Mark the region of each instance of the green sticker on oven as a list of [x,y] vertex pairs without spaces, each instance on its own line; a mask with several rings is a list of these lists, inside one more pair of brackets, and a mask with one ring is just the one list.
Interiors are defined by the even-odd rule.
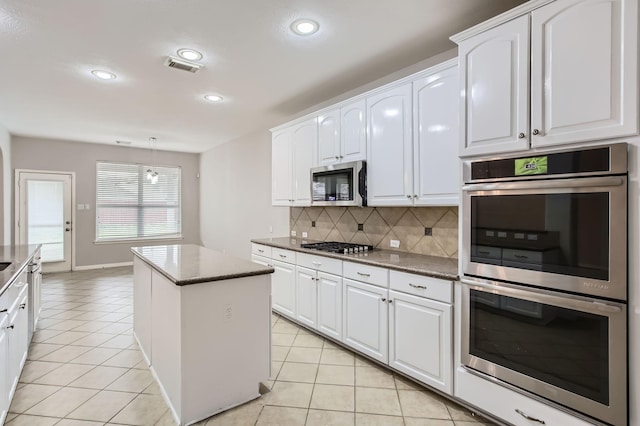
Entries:
[[547,168],[547,156],[538,157],[522,158],[515,160],[515,176],[530,175],[546,174],[548,169]]

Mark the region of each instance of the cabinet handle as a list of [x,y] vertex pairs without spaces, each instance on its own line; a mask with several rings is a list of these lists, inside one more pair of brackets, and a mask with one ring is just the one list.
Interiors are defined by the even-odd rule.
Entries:
[[279,254],[280,257],[284,259],[285,258],[288,256],[281,254]]
[[260,249],[258,249],[259,254],[260,253],[264,253],[264,250]]
[[343,159],[344,158],[341,154],[340,157],[340,159]]
[[524,139],[525,137],[525,133],[519,133],[518,138],[520,139]]
[[528,259],[528,256],[524,255],[514,254],[514,258],[515,257],[519,259]]
[[4,328],[9,329],[14,329],[14,324],[12,324],[6,327]]
[[312,261],[312,264],[316,266],[321,266],[322,263],[317,261]]
[[425,289],[426,291],[427,287],[426,286],[416,285],[412,283],[409,283],[409,287],[410,286],[414,288],[421,289]]
[[389,299],[388,302],[389,304],[393,303],[393,300]]
[[5,313],[9,310],[5,308],[5,309],[0,310],[0,313]]
[[267,264],[267,266],[273,268],[273,265],[269,264]]
[[532,134],[535,135],[539,135],[540,133],[541,132],[537,129],[533,129]]
[[365,277],[370,277],[370,274],[365,273],[357,272],[358,275]]
[[515,412],[519,414],[526,419],[532,421],[537,422],[544,425],[545,423],[546,425],[545,421],[532,417],[526,414],[520,410],[519,409],[515,409]]
[[20,309],[25,309],[26,305],[26,303],[24,303],[20,305],[19,308]]
[[414,193],[413,198],[418,198],[417,194],[415,194]]
[[335,159],[338,160],[341,158],[339,156],[335,156]]
[[478,251],[479,254],[488,255],[490,255],[490,252],[488,251]]
[[412,198],[412,195],[407,195],[406,197],[410,199]]
[[388,300],[386,298],[382,298],[381,300],[382,302],[386,302]]

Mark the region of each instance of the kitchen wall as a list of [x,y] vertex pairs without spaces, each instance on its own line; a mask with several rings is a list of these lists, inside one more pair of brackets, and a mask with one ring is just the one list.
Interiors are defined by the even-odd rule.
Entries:
[[202,243],[209,248],[222,251],[246,259],[250,259],[250,240],[257,238],[279,237],[288,235],[289,227],[289,207],[271,207],[271,133],[265,129],[219,146],[202,154],[200,159],[201,225]]
[[12,212],[12,179],[11,156],[11,137],[7,129],[0,123],[0,190],[2,190],[2,194],[0,198],[2,205],[0,208],[0,243],[6,245],[11,244]]
[[[357,207],[314,207],[300,208],[292,207],[290,217],[290,230],[296,232],[296,236],[301,237],[305,231],[308,239],[323,241],[339,241],[370,245],[374,247],[444,257],[457,258],[458,242],[458,207],[418,207],[414,208],[394,207],[363,208]],[[390,240],[400,240],[399,248],[390,248]]]
[[[95,243],[96,214],[95,210],[96,194],[96,161],[101,160],[134,163],[148,163],[151,157],[149,149],[48,139],[13,136],[11,142],[11,156],[14,169],[24,169],[75,172],[75,192],[74,209],[79,203],[90,204],[90,210],[74,210],[75,251],[75,266],[81,269],[99,265],[107,265],[133,261],[129,250],[131,246],[141,245],[166,244],[167,241],[114,243]],[[199,208],[199,188],[197,177],[200,155],[165,151],[156,151],[154,163],[165,165],[173,165],[182,167],[182,240],[173,240],[168,243],[200,243]]]

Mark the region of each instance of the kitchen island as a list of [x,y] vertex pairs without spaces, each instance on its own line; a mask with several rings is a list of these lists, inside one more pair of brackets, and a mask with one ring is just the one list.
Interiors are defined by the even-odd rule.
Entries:
[[157,382],[178,424],[188,425],[225,410],[259,397],[260,383],[268,380],[270,371],[271,302],[270,297],[272,268],[262,266],[196,245],[187,244],[138,247],[131,248],[134,255],[134,334]]

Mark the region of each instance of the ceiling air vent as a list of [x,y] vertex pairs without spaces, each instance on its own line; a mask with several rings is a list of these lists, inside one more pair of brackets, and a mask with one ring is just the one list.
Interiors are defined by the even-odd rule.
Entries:
[[199,71],[202,65],[185,60],[169,56],[166,60],[165,65],[171,68],[173,68],[188,71],[192,73]]

